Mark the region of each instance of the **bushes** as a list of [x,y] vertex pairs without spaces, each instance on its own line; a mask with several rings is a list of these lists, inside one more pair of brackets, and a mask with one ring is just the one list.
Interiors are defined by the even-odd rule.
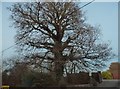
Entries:
[[41,73],[35,72],[31,71],[33,72],[30,71],[26,73],[25,73],[22,78],[22,85],[25,86],[29,87],[27,86],[31,87],[31,86],[35,87],[48,86],[52,86],[56,85],[56,81],[55,80],[50,74],[46,73]]
[[36,83],[38,87],[38,83],[40,86],[52,86],[56,85],[56,82],[54,78],[50,75],[46,73],[39,73],[38,75],[34,75],[36,76],[33,82],[34,85],[32,86],[36,86]]
[[34,73],[30,71],[25,73],[24,73],[22,77],[22,86],[27,86],[27,87],[32,85],[33,83],[34,78],[35,79]]
[[105,71],[101,73],[103,74],[102,75],[103,79],[112,79],[112,75],[109,71]]

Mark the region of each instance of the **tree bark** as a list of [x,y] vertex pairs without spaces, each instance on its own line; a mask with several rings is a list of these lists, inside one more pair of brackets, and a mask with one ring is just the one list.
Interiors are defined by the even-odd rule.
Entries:
[[55,77],[58,84],[60,80],[63,75],[64,71],[64,62],[61,56],[62,56],[61,53],[56,53],[55,56],[54,67]]

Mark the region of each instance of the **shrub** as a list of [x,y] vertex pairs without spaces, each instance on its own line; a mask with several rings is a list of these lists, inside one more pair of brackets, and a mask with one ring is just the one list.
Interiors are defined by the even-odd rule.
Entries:
[[55,80],[50,74],[46,73],[33,72],[29,72],[27,73],[23,76],[22,81],[23,86],[32,86],[37,87],[48,86],[52,86],[56,85],[56,81]]
[[103,79],[112,79],[112,75],[109,71],[105,71],[101,73],[103,74],[102,75]]

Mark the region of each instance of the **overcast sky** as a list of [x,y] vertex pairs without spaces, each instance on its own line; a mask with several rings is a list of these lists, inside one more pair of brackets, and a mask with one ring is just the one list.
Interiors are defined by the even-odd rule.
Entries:
[[[86,13],[85,15],[87,18],[87,22],[92,25],[94,26],[99,25],[100,25],[101,30],[102,34],[102,36],[101,37],[104,42],[109,42],[109,40],[111,44],[110,46],[112,47],[115,54],[118,54],[118,3],[116,2],[94,2],[82,9]],[[2,50],[3,50],[9,47],[14,44],[14,37],[16,33],[14,32],[16,31],[13,27],[9,27],[12,26],[10,19],[9,21],[10,12],[5,8],[10,6],[14,3],[10,2],[3,2],[2,5],[2,14],[0,14],[0,17],[2,17],[2,23],[0,22],[2,25],[2,39],[0,36],[0,40],[2,40]],[[11,56],[15,54],[15,48],[11,48],[11,49],[4,51],[3,56],[3,57],[7,57]],[[117,58],[116,58],[111,61],[117,61]],[[86,3],[82,3],[81,5],[85,4]],[[1,2],[0,4],[0,9],[1,7]]]

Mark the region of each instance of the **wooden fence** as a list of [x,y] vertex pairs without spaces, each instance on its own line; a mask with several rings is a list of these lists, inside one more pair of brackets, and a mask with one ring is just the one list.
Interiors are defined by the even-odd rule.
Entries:
[[102,77],[100,72],[92,73],[92,75],[90,79],[89,73],[86,73],[86,72],[80,72],[81,73],[67,74],[66,80],[68,84],[74,85],[74,84],[89,84],[90,83],[90,80],[92,77],[96,82],[101,83],[102,82]]

